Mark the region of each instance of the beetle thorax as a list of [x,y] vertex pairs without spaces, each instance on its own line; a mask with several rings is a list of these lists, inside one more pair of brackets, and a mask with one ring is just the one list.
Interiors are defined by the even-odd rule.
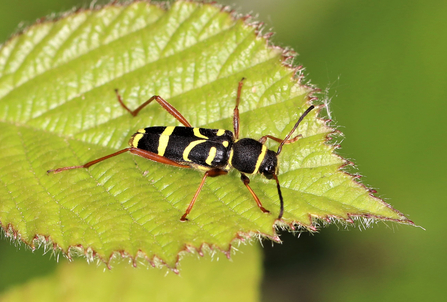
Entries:
[[260,173],[270,179],[276,171],[277,165],[277,158],[275,152],[267,149],[267,147],[254,139],[244,138],[234,142],[229,162],[233,167],[243,173],[252,174]]

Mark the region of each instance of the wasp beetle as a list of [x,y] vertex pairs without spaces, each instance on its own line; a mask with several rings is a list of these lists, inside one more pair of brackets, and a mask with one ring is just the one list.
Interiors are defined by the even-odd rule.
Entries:
[[[118,101],[122,107],[135,117],[142,109],[154,100],[186,127],[172,126],[159,126],[140,129],[129,139],[129,147],[109,155],[102,157],[79,166],[70,166],[46,171],[50,173],[57,173],[67,170],[82,168],[87,168],[106,159],[128,152],[153,161],[181,168],[194,168],[205,172],[198,188],[189,205],[180,220],[187,221],[186,217],[190,212],[203,186],[207,177],[214,177],[227,174],[231,167],[241,172],[241,180],[253,197],[260,209],[265,213],[270,213],[263,206],[259,199],[249,185],[250,180],[245,174],[262,174],[268,179],[275,179],[280,203],[280,212],[277,219],[283,218],[284,204],[278,179],[278,158],[284,144],[289,144],[298,140],[301,135],[290,138],[302,120],[315,106],[310,106],[300,117],[292,129],[284,139],[266,135],[257,140],[246,138],[239,139],[239,105],[244,78],[238,84],[235,108],[233,114],[233,122],[234,132],[222,129],[195,128],[170,104],[159,96],[154,96],[133,111],[126,106],[117,90],[115,90]],[[268,138],[280,143],[277,151],[268,150],[265,143]]]

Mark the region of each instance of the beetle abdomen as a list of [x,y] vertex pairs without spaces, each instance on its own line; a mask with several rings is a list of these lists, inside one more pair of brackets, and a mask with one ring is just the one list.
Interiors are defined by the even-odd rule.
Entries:
[[222,168],[227,166],[229,154],[234,140],[232,132],[227,130],[168,126],[169,127],[150,127],[138,130],[138,132],[134,134],[129,142],[130,146],[152,152],[177,162],[182,163],[196,167],[198,165],[207,168]]

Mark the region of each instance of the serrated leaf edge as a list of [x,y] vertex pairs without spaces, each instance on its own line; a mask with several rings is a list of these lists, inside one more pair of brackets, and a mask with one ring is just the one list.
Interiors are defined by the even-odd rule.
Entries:
[[[403,218],[395,219],[371,215],[347,214],[348,219],[334,215],[319,216],[309,215],[310,224],[306,225],[295,221],[288,222],[276,220],[272,227],[272,235],[259,232],[238,232],[230,242],[227,249],[222,249],[204,242],[198,247],[186,244],[177,254],[177,258],[174,266],[170,266],[166,261],[156,255],[149,257],[142,251],[138,251],[135,255],[131,255],[124,251],[114,251],[109,256],[101,257],[90,247],[85,248],[81,245],[72,245],[65,250],[51,240],[51,236],[42,234],[35,234],[30,243],[26,242],[12,224],[4,226],[0,220],[0,228],[6,237],[18,242],[22,242],[33,251],[42,247],[45,253],[51,251],[57,260],[60,252],[70,261],[77,256],[84,256],[89,263],[100,262],[104,263],[108,269],[112,269],[113,262],[127,259],[135,268],[142,258],[153,267],[161,268],[166,267],[177,274],[181,273],[178,268],[181,258],[187,253],[196,253],[201,257],[206,253],[213,254],[217,249],[230,259],[232,250],[236,250],[235,245],[250,244],[256,239],[260,241],[267,239],[281,244],[280,238],[277,233],[278,229],[296,233],[300,233],[305,231],[314,232],[326,225],[336,223],[346,227],[352,225],[359,221],[363,228],[367,228],[379,221],[388,221],[415,226],[413,222],[405,217],[402,213],[393,208],[383,200],[371,194],[368,194]],[[221,5],[215,2],[211,2],[188,0],[178,0],[175,2],[187,2],[202,5],[211,5],[230,15],[234,21],[242,20],[246,26],[252,27],[256,38],[264,39],[268,48],[279,50],[282,58],[281,64],[292,71],[292,77],[300,86],[308,91],[307,101],[309,105],[319,98],[315,95],[322,94],[321,90],[317,88],[306,79],[303,73],[305,69],[302,65],[292,66],[297,53],[291,49],[273,45],[269,40],[273,32],[263,33],[265,23],[257,21],[249,14],[243,15],[238,13],[229,6]],[[31,25],[21,28],[0,46],[0,50],[14,38],[33,27],[44,23],[55,22],[71,15],[87,11],[96,11],[111,6],[120,7],[127,6],[131,3],[144,2],[158,7],[166,11],[170,8],[170,3],[164,2],[148,2],[144,0],[134,0],[120,3],[115,1],[102,5],[94,4],[87,8],[76,8],[66,12],[41,18]],[[330,131],[326,136],[325,144],[333,147],[333,155],[338,157],[345,163],[338,168],[343,173],[351,177],[352,181],[364,187],[366,191],[375,192],[361,182],[357,181],[358,177],[343,170],[346,165],[355,165],[334,152],[340,146],[330,144],[331,136],[341,132],[331,125],[332,120],[319,117],[322,108],[329,110],[327,104],[315,105],[318,112],[317,117]]]

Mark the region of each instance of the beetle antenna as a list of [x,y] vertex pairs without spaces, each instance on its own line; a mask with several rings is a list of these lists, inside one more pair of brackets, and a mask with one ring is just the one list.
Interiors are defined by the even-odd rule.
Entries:
[[297,128],[302,120],[304,119],[309,112],[315,108],[314,104],[313,106],[312,104],[300,117],[297,122],[292,129],[280,144],[279,146],[276,154],[279,155],[282,150],[283,145],[287,142],[290,137]]
[[278,193],[280,200],[280,212],[277,219],[280,220],[282,218],[284,211],[284,204],[282,194],[280,188],[279,180],[278,179],[276,175],[277,174],[273,174],[274,179],[276,180]]

